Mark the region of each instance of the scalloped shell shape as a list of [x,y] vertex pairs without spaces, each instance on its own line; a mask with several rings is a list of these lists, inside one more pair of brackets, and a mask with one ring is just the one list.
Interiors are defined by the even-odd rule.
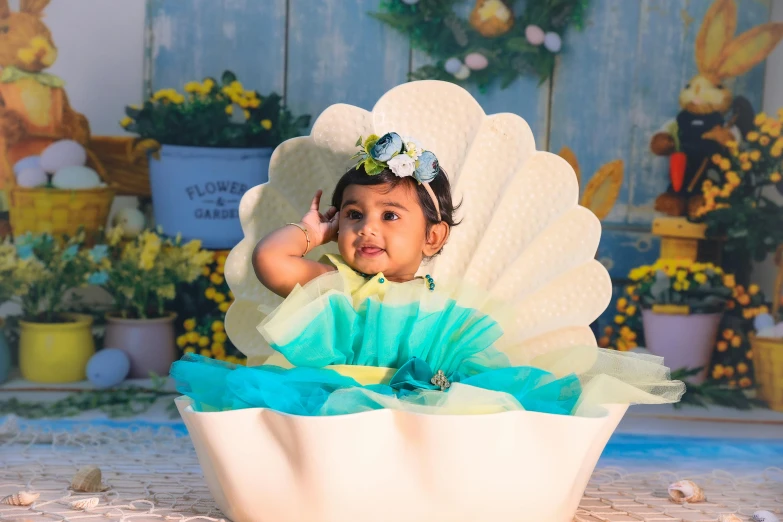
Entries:
[[[488,290],[515,306],[517,326],[526,333],[519,341],[530,354],[539,354],[556,347],[597,342],[588,325],[605,310],[611,297],[611,283],[605,268],[594,259],[601,233],[600,221],[589,211],[578,205],[578,183],[572,167],[558,155],[536,150],[532,131],[523,118],[509,113],[486,115],[477,101],[465,89],[444,81],[421,81],[402,84],[385,93],[370,112],[344,103],[330,106],[318,117],[309,136],[290,139],[276,148],[270,162],[268,183],[250,189],[241,200],[239,213],[245,237],[229,254],[224,272],[236,299],[226,316],[226,329],[233,343],[256,365],[273,352],[255,328],[282,299],[263,287],[254,275],[250,259],[255,245],[265,235],[288,222],[299,222],[317,189],[329,193],[350,165],[357,137],[394,131],[417,139],[425,148],[434,152],[449,177],[456,203],[461,201],[460,225],[453,230],[444,252],[425,268],[436,279],[455,278]],[[307,257],[316,260],[325,253],[338,253],[335,242],[310,251]]]

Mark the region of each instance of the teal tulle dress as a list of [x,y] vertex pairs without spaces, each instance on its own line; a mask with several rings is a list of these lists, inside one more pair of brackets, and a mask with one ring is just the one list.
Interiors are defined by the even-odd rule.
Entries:
[[[604,402],[610,396],[621,402],[672,402],[678,399],[685,387],[668,379],[668,372],[659,359],[628,354],[611,354],[594,347],[567,347],[559,357],[549,354],[544,365],[516,364],[501,348],[505,333],[501,323],[504,307],[483,292],[439,283],[437,288],[420,278],[406,283],[388,282],[381,273],[367,279],[353,271],[336,255],[327,258],[337,269],[295,289],[257,328],[277,354],[262,366],[245,367],[189,354],[172,365],[171,373],[179,392],[191,398],[196,411],[222,411],[249,408],[267,408],[287,414],[309,416],[351,414],[385,407],[432,414],[477,414],[519,410],[565,415],[578,414],[593,397]],[[579,372],[563,372],[564,357],[592,361]],[[631,383],[605,371],[631,375]],[[620,355],[631,358],[618,365],[612,358]]]

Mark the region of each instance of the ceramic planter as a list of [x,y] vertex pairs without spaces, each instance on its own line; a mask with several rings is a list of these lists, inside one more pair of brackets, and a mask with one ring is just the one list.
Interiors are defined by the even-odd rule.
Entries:
[[151,319],[134,319],[122,318],[112,314],[106,314],[107,322],[104,345],[109,348],[119,348],[127,354],[130,360],[130,370],[128,378],[149,378],[151,371],[160,376],[168,375],[169,368],[177,356],[175,341],[174,321],[176,317],[176,313],[170,313],[164,317]]
[[93,320],[91,316],[80,314],[63,314],[63,317],[71,322],[51,323],[39,323],[27,321],[20,321],[19,363],[22,376],[29,381],[47,383],[62,383],[86,380],[86,366],[90,358],[95,352],[95,346],[91,328]]

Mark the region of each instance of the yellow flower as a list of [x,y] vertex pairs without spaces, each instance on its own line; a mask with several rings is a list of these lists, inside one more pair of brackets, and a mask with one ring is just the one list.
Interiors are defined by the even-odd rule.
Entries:
[[626,314],[627,316],[631,316],[635,315],[636,311],[637,311],[636,306],[632,306],[634,305],[630,306],[626,309]]
[[683,282],[687,279],[687,275],[688,275],[687,271],[683,270],[678,270],[676,274],[677,281]]
[[198,345],[203,348],[204,347],[208,346],[210,344],[210,340],[209,338],[205,336],[201,336],[198,341]]
[[122,240],[123,236],[123,230],[120,226],[116,226],[108,230],[107,235],[107,241],[110,246],[115,246]]
[[227,105],[225,109],[225,113],[229,115],[232,115],[233,113],[233,105]]
[[679,292],[684,290],[684,287],[683,283],[679,281],[675,281],[672,286],[674,290]]
[[740,379],[739,382],[740,387],[745,388],[749,387],[752,385],[752,381],[749,377],[745,376]]
[[192,331],[185,334],[188,342],[192,344],[193,344],[197,343],[200,337],[200,335],[196,332]]
[[777,158],[781,156],[783,153],[783,146],[779,147],[778,148],[777,144],[771,149],[770,154],[773,158]]
[[735,369],[731,366],[726,366],[724,370],[724,373],[725,377],[729,378],[733,377],[735,373]]
[[192,93],[200,92],[202,87],[200,82],[195,81],[191,81],[187,83],[186,83],[184,87],[185,92]]
[[217,290],[213,287],[208,287],[205,291],[205,297],[210,300],[214,298],[216,291]]
[[621,315],[616,315],[614,321],[617,324],[623,324],[625,321],[625,317]]
[[774,183],[780,182],[782,178],[780,173],[779,172],[775,172],[770,175],[770,181]]
[[716,364],[713,369],[712,374],[713,379],[720,379],[724,374],[724,368],[721,364]]
[[729,170],[731,168],[731,164],[730,160],[726,159],[722,159],[720,163],[720,168],[725,171]]
[[759,133],[755,131],[754,131],[747,133],[746,139],[750,142],[754,142],[758,140],[759,138]]
[[208,349],[202,349],[200,353],[203,357],[211,358],[212,356],[212,352]]
[[734,288],[736,284],[734,275],[730,274],[726,274],[728,275],[724,275],[723,282],[724,285],[729,288]]
[[124,129],[133,123],[133,119],[127,116],[120,120],[120,124]]
[[225,295],[222,293],[218,293],[220,292],[214,294],[213,300],[217,303],[221,303],[225,301],[226,299]]
[[255,98],[249,101],[249,106],[252,108],[257,108],[260,106],[261,102],[259,99]]
[[172,284],[167,284],[165,285],[159,286],[155,289],[155,293],[162,299],[170,300],[176,298],[176,287]]
[[726,174],[726,178],[727,182],[733,185],[738,185],[742,182],[741,181],[738,175],[735,171],[728,171]]
[[220,274],[214,273],[210,275],[210,281],[215,285],[221,285],[224,281],[223,277]]
[[213,332],[219,332],[224,330],[224,325],[222,321],[218,320],[217,320],[212,323],[212,324],[211,328]]
[[177,337],[176,342],[177,346],[181,347],[180,348],[184,347],[187,343],[187,339],[185,335],[181,335]]
[[754,355],[752,350],[748,350],[745,355],[748,360],[752,360]]
[[748,372],[748,367],[746,363],[742,362],[740,362],[737,366],[737,370],[739,374],[744,374]]
[[759,144],[763,146],[765,146],[769,145],[770,141],[770,137],[766,136],[762,136],[759,140]]
[[734,336],[731,340],[731,346],[735,348],[739,348],[742,344],[742,338],[738,336]]
[[243,114],[246,120],[250,118],[250,113],[249,111],[245,109],[243,112]]
[[225,263],[227,259],[227,255],[225,254],[221,254],[217,255],[215,260],[218,266],[226,265],[225,264]]
[[741,164],[741,169],[745,171],[750,171],[752,168],[752,164],[749,162],[745,162]]
[[269,130],[272,128],[272,124],[271,120],[267,119],[265,119],[261,121],[261,125],[264,129]]
[[750,153],[750,159],[753,161],[758,161],[761,157],[761,152],[758,150],[752,150]]
[[216,342],[224,343],[227,339],[227,335],[222,331],[217,331],[219,332],[214,332],[213,336],[213,340]]
[[229,87],[233,92],[238,93],[242,93],[244,90],[242,83],[237,80],[234,80],[234,81],[230,83]]
[[737,300],[741,306],[746,306],[750,304],[750,297],[748,294],[744,294],[737,297]]
[[703,285],[707,281],[707,277],[706,274],[702,273],[698,273],[694,275],[694,280],[698,283]]
[[628,304],[628,302],[626,298],[622,297],[618,299],[617,303],[617,307],[620,311],[621,310],[625,309]]
[[227,302],[221,302],[223,303],[219,303],[218,307],[219,309],[222,313],[226,313],[227,312],[229,308],[231,303]]
[[221,356],[225,356],[225,348],[223,344],[219,343],[213,343],[211,347],[211,350],[214,355],[219,357]]
[[202,275],[204,276],[208,276],[210,275],[210,271],[208,267],[203,267],[202,270]]
[[728,343],[725,341],[719,341],[716,347],[719,352],[723,352],[727,351],[728,347]]
[[772,137],[779,137],[781,134],[781,129],[780,125],[777,125],[770,129],[768,133]]
[[191,331],[195,329],[196,323],[195,319],[191,318],[190,319],[186,319],[183,323],[183,325],[186,331]]
[[760,112],[762,113],[757,114],[754,120],[755,125],[759,126],[765,123],[767,119],[767,115],[763,112]]
[[721,163],[722,157],[720,154],[713,154],[711,158],[712,162],[717,165]]
[[760,289],[758,285],[756,284],[751,284],[748,288],[748,293],[751,295],[755,295],[759,293]]

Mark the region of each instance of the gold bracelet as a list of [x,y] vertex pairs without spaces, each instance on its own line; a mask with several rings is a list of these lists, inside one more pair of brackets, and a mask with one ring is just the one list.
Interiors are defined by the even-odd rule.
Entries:
[[311,243],[310,241],[309,234],[306,228],[296,223],[287,223],[287,225],[291,225],[296,227],[303,231],[307,242],[307,246],[305,251],[302,255],[301,257],[305,257],[305,256],[309,251]]

